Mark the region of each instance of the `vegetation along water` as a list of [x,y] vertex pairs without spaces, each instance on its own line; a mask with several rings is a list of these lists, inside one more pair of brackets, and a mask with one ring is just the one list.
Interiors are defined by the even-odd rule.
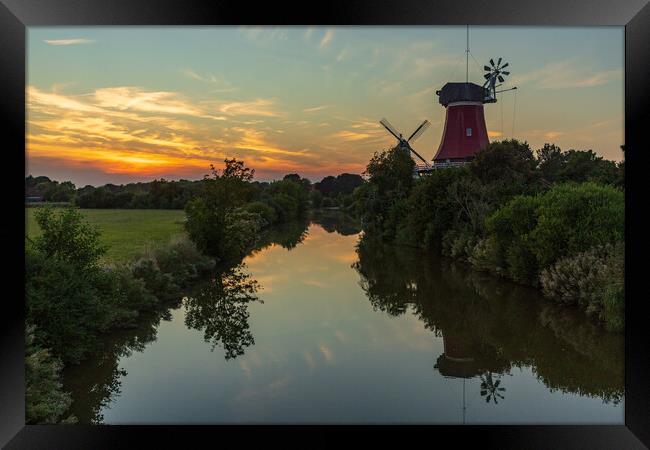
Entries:
[[[26,245],[27,351],[27,423],[98,423],[335,422],[353,422],[520,423],[524,422],[621,423],[623,393],[623,269],[624,239],[623,166],[598,158],[591,152],[563,151],[549,144],[534,154],[525,142],[505,141],[491,144],[469,166],[440,170],[422,179],[412,179],[413,160],[394,149],[374,155],[367,168],[367,180],[347,176],[329,177],[316,189],[296,174],[271,183],[254,183],[254,171],[232,159],[193,185],[180,210],[115,210],[63,208],[28,208]],[[70,199],[58,194],[52,201],[75,201],[76,192]],[[340,210],[312,209],[337,205]]]

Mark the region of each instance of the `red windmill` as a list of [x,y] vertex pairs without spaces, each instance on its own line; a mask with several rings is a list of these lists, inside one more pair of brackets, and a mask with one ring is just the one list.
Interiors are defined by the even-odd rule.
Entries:
[[[446,109],[446,119],[441,141],[438,150],[433,159],[435,168],[440,168],[463,164],[472,160],[477,152],[489,143],[484,114],[484,104],[497,102],[496,93],[505,91],[497,91],[496,88],[502,85],[505,76],[509,75],[508,71],[503,70],[510,64],[506,63],[501,65],[503,58],[499,58],[497,64],[490,58],[490,66],[483,66],[486,72],[484,76],[486,80],[482,86],[469,82],[452,82],[445,84],[441,90],[436,91],[440,102]],[[517,89],[515,87],[507,90]]]

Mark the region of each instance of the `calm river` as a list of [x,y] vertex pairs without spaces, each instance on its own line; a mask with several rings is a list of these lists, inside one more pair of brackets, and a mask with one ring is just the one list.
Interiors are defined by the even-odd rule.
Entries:
[[541,300],[537,292],[466,268],[462,265],[412,249],[361,242],[359,230],[348,220],[328,215],[303,224],[293,224],[266,237],[266,244],[250,254],[238,268],[200,284],[175,306],[143,319],[139,328],[116,333],[106,340],[104,352],[65,372],[65,388],[73,392],[73,411],[81,423],[135,424],[298,423],[424,423],[445,424],[594,423],[623,424],[623,336],[605,333],[579,313]]

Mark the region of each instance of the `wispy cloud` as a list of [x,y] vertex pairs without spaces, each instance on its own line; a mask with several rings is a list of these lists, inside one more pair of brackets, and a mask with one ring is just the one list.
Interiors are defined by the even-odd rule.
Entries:
[[337,56],[336,59],[337,62],[342,62],[348,59],[350,53],[348,48],[347,47],[343,49],[342,49]]
[[279,146],[269,141],[266,135],[263,131],[251,128],[235,127],[231,130],[241,136],[232,144],[235,148],[265,153],[295,156],[303,156],[310,157],[311,155],[304,150],[293,151]]
[[384,95],[394,95],[400,92],[402,88],[402,83],[399,81],[392,81],[382,80],[370,86],[371,89],[375,92]]
[[199,116],[205,114],[201,110],[189,102],[184,100],[177,94],[173,92],[159,91],[145,91],[136,87],[114,87],[97,89],[94,94],[97,105],[104,108],[110,108],[120,110],[128,110],[157,113],[187,115]]
[[576,60],[565,60],[563,61],[549,63],[539,69],[526,73],[518,75],[514,75],[510,80],[510,84],[514,85],[533,84],[536,88],[545,89],[584,88],[598,86],[614,80],[618,80],[622,79],[622,69],[617,69],[594,71],[588,68],[578,64]]
[[335,32],[333,29],[327,29],[321,40],[319,45],[321,49],[326,48],[331,42],[334,36]]
[[250,27],[244,26],[239,28],[239,31],[243,33],[249,40],[258,43],[265,43],[276,40],[288,40],[288,35],[286,30],[281,28],[257,27]]
[[320,351],[327,363],[332,363],[334,358],[334,356],[332,350],[325,344],[321,344],[319,348]]
[[359,132],[344,130],[334,133],[331,137],[342,139],[346,141],[356,141],[368,139],[373,137],[373,135],[368,133],[363,132]]
[[224,103],[217,107],[222,114],[231,115],[246,115],[253,116],[276,117],[284,117],[283,113],[276,110],[272,109],[274,103],[272,100],[259,98],[251,101],[237,101]]
[[210,73],[202,75],[198,73],[192,69],[186,69],[182,71],[186,76],[192,79],[203,82],[214,84],[217,87],[211,91],[214,92],[232,92],[238,89],[229,82],[222,76],[218,76]]
[[320,106],[312,107],[304,109],[303,108],[303,112],[309,113],[310,112],[315,112],[319,111],[332,107],[332,105],[322,105]]
[[44,42],[50,45],[59,46],[63,46],[83,44],[89,44],[95,41],[83,38],[77,38],[75,39],[71,39],[49,40],[44,40]]

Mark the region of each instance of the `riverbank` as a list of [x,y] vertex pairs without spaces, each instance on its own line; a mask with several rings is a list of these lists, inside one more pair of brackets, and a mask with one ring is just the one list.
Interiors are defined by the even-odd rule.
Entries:
[[[192,242],[182,235],[176,236],[163,245],[157,245],[140,252],[139,256],[128,262],[105,260],[107,249],[96,226],[91,225],[83,214],[75,208],[44,208],[35,210],[33,219],[41,232],[26,237],[25,291],[27,308],[26,321],[28,326],[27,373],[28,384],[27,423],[56,423],[62,420],[69,400],[61,390],[58,379],[61,369],[72,364],[77,364],[99,349],[101,337],[112,330],[137,326],[139,317],[167,307],[172,302],[179,301],[182,289],[209,272],[216,264],[215,260],[200,253]],[[37,384],[44,384],[42,380],[47,380],[45,391],[38,391]]]
[[577,306],[611,330],[623,330],[624,288],[623,284],[624,224],[623,166],[597,158],[593,152],[565,151],[547,144],[534,155],[527,144],[513,140],[492,143],[478,153],[472,162],[462,167],[439,170],[419,179],[412,179],[413,162],[409,155],[396,149],[376,154],[367,166],[368,182],[356,190],[350,210],[362,220],[364,231],[369,238],[426,249],[467,262],[474,267],[542,290],[550,300],[563,305]]
[[[605,333],[576,310],[544,302],[535,290],[473,270],[424,250],[360,241],[360,235],[330,216],[277,227],[267,242],[246,255],[242,265],[199,282],[183,293],[186,299],[158,315],[144,316],[138,328],[115,331],[106,336],[105,350],[64,372],[64,388],[72,393],[74,413],[81,423],[117,424],[179,422],[207,423],[354,422],[391,422],[462,423],[462,388],[467,389],[466,423],[551,423],[559,419],[571,422],[613,423],[622,420],[623,380],[623,344],[621,335]],[[499,392],[496,404],[489,389]],[[547,408],[523,407],[543,403]],[[162,407],[173,402],[175,408]]]
[[[63,208],[44,207],[28,211],[32,224],[28,224],[26,240],[26,286],[28,337],[27,361],[28,381],[27,423],[44,423],[73,422],[75,417],[65,415],[71,398],[61,390],[60,372],[78,364],[102,348],[105,335],[118,331],[142,327],[142,319],[161,318],[172,307],[177,306],[188,288],[214,271],[227,271],[241,260],[209,257],[199,251],[176,220],[183,211],[128,211],[122,210],[82,211],[73,207]],[[291,248],[301,242],[308,221],[304,220],[267,226],[241,247],[244,253],[256,251],[275,241]],[[109,228],[124,246],[116,253],[109,253],[102,231]],[[147,229],[157,230],[169,236],[165,242],[151,240],[151,233],[141,232]],[[39,391],[37,384],[47,386]],[[162,223],[152,223],[162,218]]]

